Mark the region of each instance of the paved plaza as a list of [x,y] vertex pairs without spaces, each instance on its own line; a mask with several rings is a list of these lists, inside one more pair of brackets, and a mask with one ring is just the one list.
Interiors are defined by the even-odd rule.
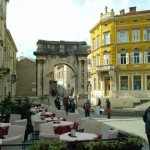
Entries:
[[[107,138],[107,133],[106,135],[107,131],[111,128],[110,127],[114,128],[118,128],[120,130],[135,134],[135,135],[139,135],[140,136],[146,140],[146,144],[144,141],[144,148],[143,146],[142,150],[149,150],[147,143],[147,138],[145,132],[145,125],[143,121],[142,117],[138,116],[140,117],[134,116],[111,116],[111,119],[107,119],[107,115],[102,114],[98,115],[95,114],[95,112],[91,112],[90,117],[91,118],[96,120],[102,122],[102,124],[101,131],[104,139]],[[82,108],[78,108],[78,112],[79,112],[80,119],[85,117],[84,114],[84,110]]]

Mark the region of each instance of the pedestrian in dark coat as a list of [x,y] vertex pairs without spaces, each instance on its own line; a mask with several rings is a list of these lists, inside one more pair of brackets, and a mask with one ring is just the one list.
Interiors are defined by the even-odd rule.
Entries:
[[148,140],[149,144],[149,149],[150,147],[150,105],[145,111],[143,115],[143,120],[145,123],[145,132],[147,135]]
[[90,109],[91,105],[90,104],[90,100],[88,100],[90,99],[86,100],[85,104],[84,102],[83,108],[85,112],[85,117],[90,117]]
[[107,117],[109,120],[111,117],[111,108],[109,99],[107,97],[106,101],[106,105]]
[[69,106],[69,112],[74,113],[75,113],[76,105],[74,101],[74,99],[70,100],[70,102],[68,108]]
[[57,96],[54,102],[57,109],[60,110],[61,108],[60,100],[58,96]]

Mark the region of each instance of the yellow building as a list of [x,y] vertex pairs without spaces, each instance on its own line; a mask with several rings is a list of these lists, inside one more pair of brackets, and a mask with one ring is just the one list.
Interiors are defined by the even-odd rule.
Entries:
[[105,12],[101,13],[100,20],[96,24],[90,31],[91,37],[91,49],[90,53],[89,64],[92,67],[89,71],[90,76],[89,81],[91,82],[92,88],[91,93],[91,97],[98,98],[104,97],[119,98],[127,97],[134,98],[150,98],[150,10],[137,11],[135,7],[130,7],[128,12],[126,14],[125,10],[121,10],[120,14],[116,15],[113,9],[109,12],[107,7],[105,7]]
[[16,83],[17,79],[16,70],[16,54],[18,51],[12,36],[9,30],[7,28],[6,37],[6,51],[5,49],[6,54],[5,59],[5,63],[9,69],[10,70],[8,75],[6,77],[6,95],[9,95],[9,93],[11,97],[15,97],[16,95]]
[[1,0],[0,3],[0,39],[0,100],[1,100],[6,96],[10,94],[12,97],[15,96],[15,84],[13,84],[16,79],[14,75],[16,75],[15,73],[16,55],[17,49],[14,42],[12,37],[8,29],[7,30],[6,21],[6,14],[7,2],[9,2],[9,0]]

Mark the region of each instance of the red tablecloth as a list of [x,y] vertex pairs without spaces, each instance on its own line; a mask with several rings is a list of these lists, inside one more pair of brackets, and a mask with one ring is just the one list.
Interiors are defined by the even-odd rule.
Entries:
[[7,135],[9,127],[0,127],[0,135],[1,139],[4,135]]
[[69,132],[71,132],[71,127],[68,125],[64,125],[66,126],[60,126],[55,129],[55,134],[63,134]]

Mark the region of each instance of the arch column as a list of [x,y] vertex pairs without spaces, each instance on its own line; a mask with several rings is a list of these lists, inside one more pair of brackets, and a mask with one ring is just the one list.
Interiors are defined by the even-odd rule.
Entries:
[[45,58],[43,61],[43,93],[44,95],[48,95],[49,93],[49,71],[48,73],[49,70],[47,66],[47,61]]
[[84,60],[84,93],[86,96],[87,92],[87,60]]
[[41,96],[43,93],[43,60],[42,59],[38,59],[37,62],[37,71],[38,69],[37,74],[37,92],[38,96]]
[[81,93],[81,60],[79,60],[78,69],[78,84],[77,82],[78,88],[78,95],[82,94]]

